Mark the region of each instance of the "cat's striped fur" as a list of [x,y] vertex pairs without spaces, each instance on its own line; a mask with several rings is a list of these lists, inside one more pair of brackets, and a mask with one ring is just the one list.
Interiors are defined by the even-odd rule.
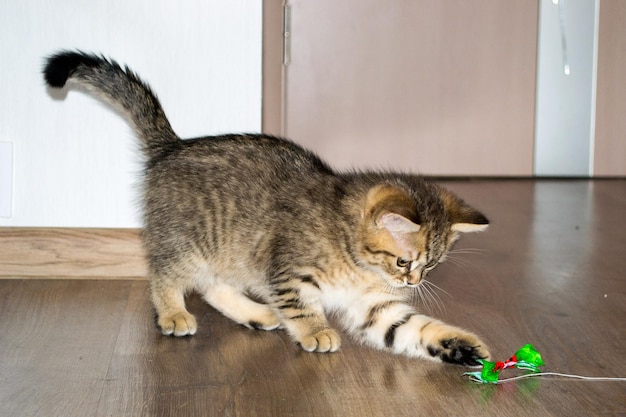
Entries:
[[134,73],[105,58],[84,53],[63,51],[48,58],[43,75],[50,86],[60,88],[70,79],[124,110],[139,137],[146,157],[144,185],[144,240],[149,263],[152,297],[162,333],[178,336],[193,335],[197,329],[196,319],[185,308],[185,295],[190,291],[199,291],[207,302],[228,317],[245,326],[268,330],[283,327],[306,351],[336,351],[340,346],[340,335],[330,327],[325,315],[335,312],[346,331],[356,339],[374,347],[408,355],[471,365],[490,355],[483,342],[473,334],[421,314],[410,302],[413,292],[428,271],[441,262],[460,232],[481,231],[489,225],[487,219],[453,194],[419,176],[384,172],[337,173],[312,153],[287,140],[265,135],[228,135],[181,141],[172,129],[155,95]]

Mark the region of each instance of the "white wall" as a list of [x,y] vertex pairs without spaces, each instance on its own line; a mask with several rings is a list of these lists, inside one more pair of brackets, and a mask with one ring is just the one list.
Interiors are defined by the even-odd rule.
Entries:
[[12,218],[0,218],[0,226],[77,227],[140,227],[138,178],[140,167],[136,143],[130,130],[122,118],[91,97],[75,90],[61,96],[46,89],[41,76],[43,57],[61,48],[99,52],[129,66],[151,85],[160,98],[172,125],[180,136],[187,137],[236,131],[261,131],[262,2],[249,0],[190,0],[183,2],[168,0],[53,0],[0,0],[0,142],[12,142],[14,152],[14,165]]

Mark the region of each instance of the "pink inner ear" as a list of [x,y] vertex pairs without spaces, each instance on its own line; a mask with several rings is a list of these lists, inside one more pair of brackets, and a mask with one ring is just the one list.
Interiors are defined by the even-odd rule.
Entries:
[[384,228],[393,234],[400,233],[414,233],[420,231],[420,225],[419,225],[400,215],[393,213],[386,213],[381,216],[377,222],[377,226],[380,228]]

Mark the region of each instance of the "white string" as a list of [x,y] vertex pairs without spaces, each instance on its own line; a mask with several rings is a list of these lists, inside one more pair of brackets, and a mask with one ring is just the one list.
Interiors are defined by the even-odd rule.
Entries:
[[[554,372],[543,372],[539,373],[533,373],[521,375],[514,377],[503,379],[501,379],[496,382],[497,384],[509,382],[526,378],[537,377],[554,376],[566,378],[576,379],[588,381],[613,381],[626,382],[626,377],[593,377],[577,375],[560,373]],[[470,380],[477,382],[484,382],[474,377],[470,376]]]

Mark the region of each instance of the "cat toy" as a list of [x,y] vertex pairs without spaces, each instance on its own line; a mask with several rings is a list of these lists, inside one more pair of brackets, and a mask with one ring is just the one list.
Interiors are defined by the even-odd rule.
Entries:
[[[530,377],[555,376],[585,380],[590,381],[626,381],[626,378],[600,377],[591,377],[551,372],[541,372],[539,368],[545,365],[541,355],[532,344],[526,344],[507,360],[503,362],[498,361],[492,362],[480,359],[478,361],[483,367],[482,371],[471,372],[467,372],[462,375],[469,376],[470,380],[478,383],[487,384],[498,384],[502,383]],[[510,368],[514,368],[529,371],[529,373],[505,379],[500,379],[500,371]]]
[[516,368],[536,373],[540,372],[539,367],[545,365],[540,353],[536,350],[532,344],[526,344],[507,360],[503,362],[498,361],[492,362],[480,359],[478,361],[483,367],[482,371],[464,373],[463,375],[469,376],[472,381],[483,383],[498,384],[500,371],[509,368]]

